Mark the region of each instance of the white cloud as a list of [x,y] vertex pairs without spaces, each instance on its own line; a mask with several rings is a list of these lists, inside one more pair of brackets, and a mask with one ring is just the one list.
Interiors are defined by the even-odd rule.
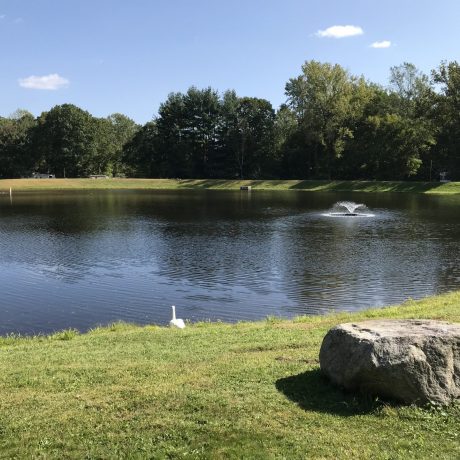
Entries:
[[328,28],[324,30],[320,30],[315,34],[319,37],[324,38],[342,38],[360,35],[362,35],[364,32],[362,28],[358,26],[348,25],[343,26],[341,25],[336,25]]
[[388,48],[392,45],[391,41],[387,40],[382,40],[384,41],[378,41],[371,44],[370,47],[380,49],[384,48]]
[[25,78],[19,80],[19,85],[24,88],[30,89],[49,90],[56,90],[68,86],[70,82],[66,79],[55,73],[44,76],[32,76]]

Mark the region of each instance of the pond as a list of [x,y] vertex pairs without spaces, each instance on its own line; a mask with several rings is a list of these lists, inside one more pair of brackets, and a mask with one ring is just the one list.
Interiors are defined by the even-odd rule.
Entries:
[[[382,194],[237,191],[101,191],[91,192],[27,193],[0,197],[0,334],[15,333],[27,334],[46,333],[70,327],[82,330],[120,320],[142,324],[166,324],[170,318],[170,305],[176,305],[178,317],[193,321],[208,320],[236,321],[261,319],[271,315],[287,317],[385,305],[460,288],[460,197],[401,194]],[[366,203],[369,217],[335,217],[327,214],[335,203],[344,200]]]

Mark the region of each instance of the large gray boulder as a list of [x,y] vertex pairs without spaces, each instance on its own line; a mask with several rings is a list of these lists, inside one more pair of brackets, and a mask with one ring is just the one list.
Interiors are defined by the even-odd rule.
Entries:
[[341,324],[329,330],[323,341],[320,352],[320,364],[322,372],[334,383],[348,390],[358,390],[375,395],[392,398],[407,403],[424,404],[430,402],[444,405],[460,397],[460,324],[453,324],[445,322],[426,320],[372,320],[362,322]]

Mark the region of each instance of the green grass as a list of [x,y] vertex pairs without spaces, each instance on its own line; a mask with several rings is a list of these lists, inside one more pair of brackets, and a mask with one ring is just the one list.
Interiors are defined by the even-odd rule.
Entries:
[[328,328],[340,322],[371,318],[431,318],[460,322],[460,292],[418,301],[409,301],[400,306],[349,314],[297,318],[292,321],[271,317],[261,322],[236,324],[202,323],[190,325],[183,331],[154,326],[140,327],[118,323],[83,334],[71,330],[44,337],[24,338],[13,336],[0,338],[0,458],[10,458],[353,458],[393,459],[424,458],[451,459],[460,458],[460,405],[444,408],[405,407],[344,393],[324,380],[319,371],[318,354],[321,341]]
[[437,182],[360,181],[322,181],[288,180],[212,180],[186,179],[182,180],[170,179],[109,179],[103,180],[81,179],[9,179],[0,181],[0,191],[5,192],[11,187],[14,192],[48,190],[100,190],[123,189],[150,189],[154,190],[167,189],[181,190],[185,189],[239,190],[241,185],[251,185],[254,190],[291,190],[311,191],[386,192],[434,193],[441,194],[460,194],[460,182],[441,183]]

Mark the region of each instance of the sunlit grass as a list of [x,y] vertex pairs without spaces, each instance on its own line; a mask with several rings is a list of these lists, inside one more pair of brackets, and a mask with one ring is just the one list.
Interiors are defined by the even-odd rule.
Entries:
[[437,182],[362,181],[318,181],[296,180],[243,180],[193,179],[100,179],[96,180],[90,179],[12,179],[10,180],[0,180],[0,192],[7,193],[11,187],[14,192],[48,190],[108,190],[115,189],[150,190],[172,189],[170,190],[191,189],[238,190],[242,186],[250,186],[255,190],[293,190],[310,191],[385,192],[436,193],[449,194],[460,194],[460,182],[441,183]]
[[116,323],[82,334],[69,330],[46,336],[29,337],[9,336],[0,339],[0,458],[361,458],[440,458],[451,459],[460,457],[460,407],[436,408],[405,407],[343,393],[324,380],[319,371],[318,354],[321,341],[329,327],[340,322],[371,318],[431,318],[460,322],[460,292],[418,301],[408,301],[400,306],[371,310],[355,314],[343,313],[284,320],[273,316],[259,322],[232,324],[204,322],[179,330],[155,326],[139,327],[124,323]]

